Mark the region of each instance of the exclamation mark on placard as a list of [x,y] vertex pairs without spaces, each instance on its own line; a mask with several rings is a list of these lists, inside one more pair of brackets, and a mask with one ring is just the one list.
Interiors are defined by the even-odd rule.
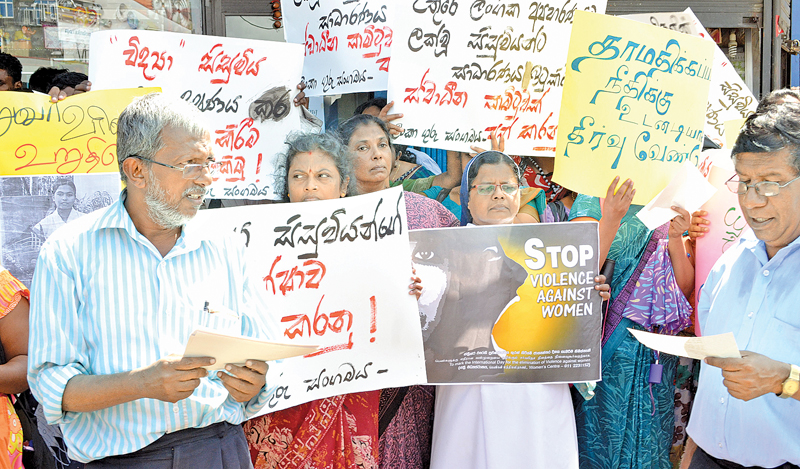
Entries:
[[[262,153],[259,153],[258,156],[256,172],[257,177],[259,174],[260,176],[260,170],[262,162]],[[261,179],[256,179],[256,182],[259,182],[260,180]]]
[[[371,320],[370,325],[370,333],[373,334],[377,331],[376,322],[376,300],[374,295],[370,299]],[[374,336],[370,338],[370,342],[373,343],[376,341]]]

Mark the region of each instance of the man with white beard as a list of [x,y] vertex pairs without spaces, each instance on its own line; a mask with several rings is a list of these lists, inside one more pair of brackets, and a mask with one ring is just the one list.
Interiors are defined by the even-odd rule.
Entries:
[[212,238],[189,223],[201,205],[218,165],[214,160],[209,132],[196,109],[185,103],[154,92],[137,99],[124,110],[118,120],[117,147],[121,178],[127,185],[116,203],[59,229],[43,244],[32,286],[28,379],[49,423],[60,425],[72,459],[87,463],[88,468],[122,467],[143,468],[251,468],[250,456],[240,423],[256,414],[266,403],[266,363],[249,359],[245,366],[225,365],[226,372],[208,373],[203,367],[213,364],[212,357],[180,358],[189,335],[198,327],[268,339],[275,336],[266,324],[246,274],[243,246],[232,238]]

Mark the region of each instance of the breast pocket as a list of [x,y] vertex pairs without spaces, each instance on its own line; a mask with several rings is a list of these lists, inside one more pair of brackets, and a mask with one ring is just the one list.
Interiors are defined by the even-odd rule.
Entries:
[[761,343],[761,353],[772,359],[787,363],[800,364],[800,328],[781,320],[777,318],[771,318],[767,326],[767,331]]
[[201,324],[202,326],[220,333],[240,335],[242,327],[240,315],[235,311],[220,305],[209,303],[204,306],[201,315]]

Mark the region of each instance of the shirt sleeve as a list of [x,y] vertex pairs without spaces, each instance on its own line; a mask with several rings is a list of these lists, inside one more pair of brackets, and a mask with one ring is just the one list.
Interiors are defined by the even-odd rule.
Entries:
[[599,221],[602,217],[602,213],[599,200],[598,198],[579,194],[575,200],[570,211],[569,220],[571,221],[576,218],[583,217],[589,217]]
[[46,419],[50,424],[67,423],[75,418],[75,414],[63,412],[62,407],[63,394],[69,380],[79,374],[87,374],[88,355],[79,319],[77,286],[74,276],[75,270],[68,265],[68,253],[60,252],[57,244],[45,242],[38,258],[31,290],[30,331],[28,354],[28,379],[32,392],[42,406]]

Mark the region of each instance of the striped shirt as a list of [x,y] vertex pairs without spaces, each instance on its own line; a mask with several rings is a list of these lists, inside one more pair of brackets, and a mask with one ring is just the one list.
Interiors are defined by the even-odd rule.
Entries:
[[[152,243],[137,231],[123,203],[125,191],[116,203],[66,225],[54,233],[42,246],[31,289],[30,329],[28,378],[32,391],[43,407],[47,422],[61,426],[71,458],[83,462],[136,451],[148,445],[166,433],[226,421],[236,425],[255,415],[265,404],[270,388],[245,404],[235,402],[214,373],[204,379],[191,396],[174,404],[153,399],[140,399],[93,412],[62,412],[62,398],[67,382],[77,374],[102,375],[124,372],[147,366],[170,354],[181,354],[192,331],[199,327],[263,338],[277,337],[262,308],[254,315],[258,301],[246,274],[243,243],[231,237],[210,239],[187,223],[173,248],[163,257]],[[210,314],[205,309],[206,302],[227,314]]]

